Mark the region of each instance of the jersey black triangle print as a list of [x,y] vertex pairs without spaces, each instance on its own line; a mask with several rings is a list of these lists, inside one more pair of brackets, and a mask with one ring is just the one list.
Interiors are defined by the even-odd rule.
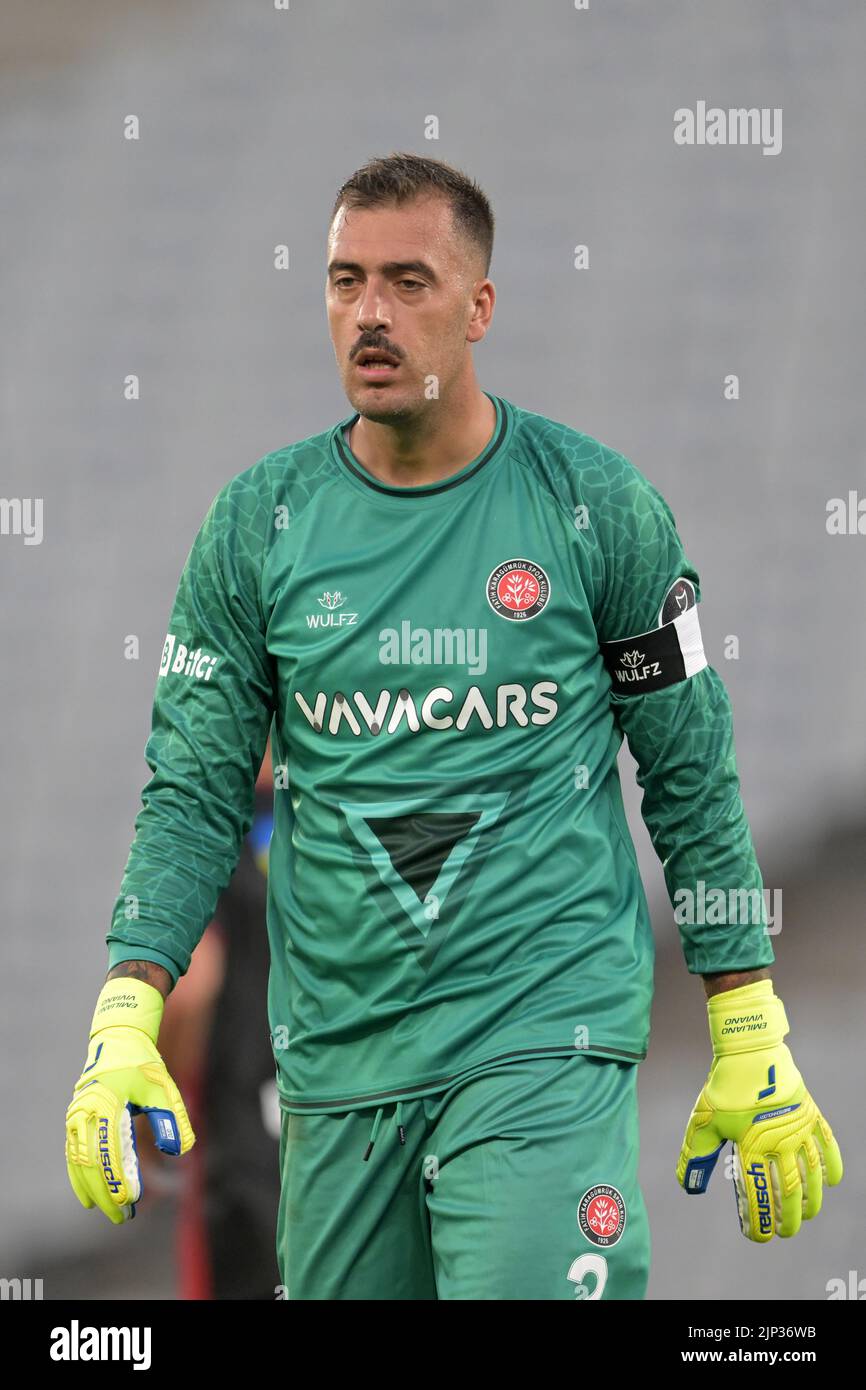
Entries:
[[337,812],[345,817],[344,840],[351,840],[356,866],[365,879],[370,900],[378,906],[383,925],[398,933],[423,971],[428,971],[449,931],[460,922],[466,899],[503,827],[502,815],[510,800],[517,802],[526,790],[519,786],[510,792],[501,785],[486,795],[479,789],[467,794],[434,796],[432,790],[416,800],[398,799],[372,804],[340,803]]
[[433,889],[439,885],[442,873],[453,852],[479,823],[480,811],[434,811],[365,817],[365,823],[386,852],[391,867],[412,891],[419,902],[438,908],[443,895],[433,893]]
[[[269,861],[270,1020],[282,1105],[291,1110],[345,1109],[363,1097],[419,1095],[497,1058],[575,1050],[639,1061],[647,1047],[654,949],[648,911],[621,799],[616,757],[624,732],[639,759],[647,730],[669,750],[669,766],[646,746],[643,810],[671,890],[693,886],[694,865],[713,860],[725,882],[761,887],[750,836],[739,807],[727,695],[699,649],[699,585],[664,499],[629,461],[590,437],[495,397],[498,424],[486,449],[447,485],[410,490],[371,486],[347,460],[341,425],[266,456],[219,492],[189,554],[173,607],[146,755],[153,769],[109,936],[112,964],[131,951],[182,973],[231,872],[252,813],[251,769],[258,768],[271,726],[276,789]],[[752,967],[773,960],[767,936],[748,926],[694,934],[681,927],[689,969],[724,970],[747,954]],[[602,653],[625,641],[623,670],[639,671],[653,630],[677,644],[675,681],[655,688],[635,678],[614,681]],[[731,770],[706,792],[706,845],[699,824],[684,844],[677,800],[701,765]],[[724,862],[706,847],[720,819],[731,825]]]

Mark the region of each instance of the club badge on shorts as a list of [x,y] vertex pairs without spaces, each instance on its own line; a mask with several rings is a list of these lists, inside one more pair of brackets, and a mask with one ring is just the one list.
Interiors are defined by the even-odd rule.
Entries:
[[620,1192],[615,1187],[603,1184],[598,1184],[588,1189],[583,1196],[579,1205],[577,1215],[578,1224],[585,1237],[595,1246],[608,1247],[615,1245],[623,1235],[626,1222],[626,1204]]
[[512,620],[528,620],[538,615],[547,604],[550,594],[550,587],[547,574],[540,566],[523,558],[515,558],[502,563],[492,571],[487,581],[487,599],[492,609],[501,617]]

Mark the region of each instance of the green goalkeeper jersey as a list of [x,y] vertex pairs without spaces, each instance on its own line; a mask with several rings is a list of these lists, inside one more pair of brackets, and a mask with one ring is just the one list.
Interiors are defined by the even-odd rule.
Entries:
[[[269,866],[270,1024],[281,1102],[289,1110],[340,1110],[425,1094],[507,1058],[574,1051],[637,1062],[648,1045],[654,947],[647,905],[622,801],[616,756],[624,735],[637,762],[644,820],[663,866],[690,972],[752,969],[772,963],[759,871],[739,792],[728,693],[702,652],[697,617],[700,585],[663,497],[627,459],[586,435],[491,395],[498,421],[486,449],[455,475],[424,487],[388,487],[364,469],[347,444],[354,414],[324,433],[270,453],[221,489],[204,520],[181,576],[160,665],[146,756],[151,772],[108,938],[111,964],[144,957],[181,976],[236,865],[253,813],[255,780],[271,731],[276,800]],[[760,911],[729,911],[746,894]]]

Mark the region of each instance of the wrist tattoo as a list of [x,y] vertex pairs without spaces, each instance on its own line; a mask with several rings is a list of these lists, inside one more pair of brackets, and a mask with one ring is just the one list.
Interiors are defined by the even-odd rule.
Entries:
[[168,971],[163,967],[155,962],[144,960],[131,960],[120,963],[109,971],[106,979],[131,978],[140,979],[154,987],[162,994],[163,998],[167,998],[172,988],[172,979]]
[[743,971],[725,972],[703,976],[707,999],[722,992],[739,988],[757,981],[769,978],[769,970],[765,968]]

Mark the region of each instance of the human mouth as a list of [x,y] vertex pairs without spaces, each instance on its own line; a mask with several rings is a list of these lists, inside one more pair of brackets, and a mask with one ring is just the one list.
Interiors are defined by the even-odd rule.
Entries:
[[394,355],[384,350],[376,349],[364,349],[358,354],[355,365],[356,369],[365,380],[380,381],[393,375],[399,368],[399,361]]

